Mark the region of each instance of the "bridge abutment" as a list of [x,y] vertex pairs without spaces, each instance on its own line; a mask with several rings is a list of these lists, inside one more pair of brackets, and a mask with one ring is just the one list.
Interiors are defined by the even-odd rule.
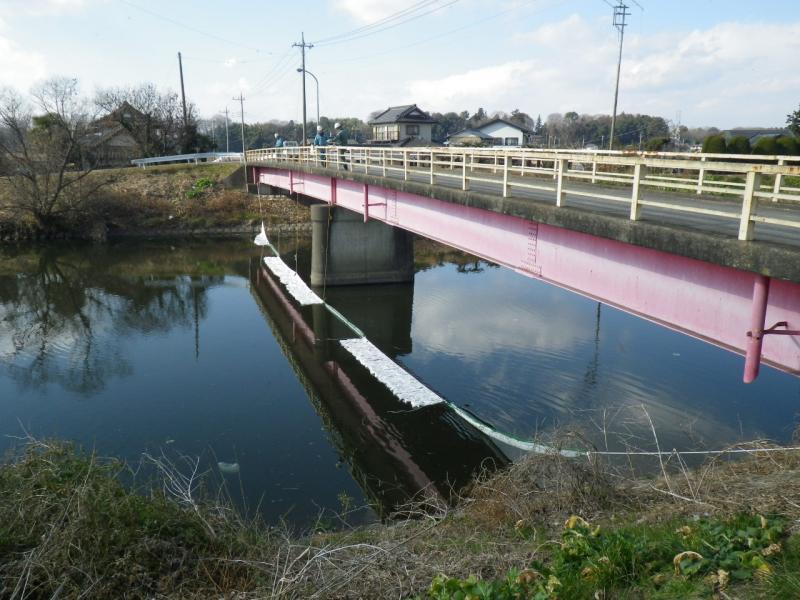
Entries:
[[346,209],[324,205],[311,206],[312,235],[311,285],[324,286],[412,282],[414,277],[413,236],[408,232],[376,220],[364,221],[362,216]]

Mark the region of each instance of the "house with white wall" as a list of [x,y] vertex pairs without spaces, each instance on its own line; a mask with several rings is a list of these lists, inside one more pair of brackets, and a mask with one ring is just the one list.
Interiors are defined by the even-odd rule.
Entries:
[[476,129],[492,138],[491,146],[524,146],[533,132],[529,129],[501,118],[495,118],[482,125]]
[[517,147],[530,143],[533,136],[532,130],[501,118],[495,118],[475,128],[469,128],[448,136],[448,144],[455,146],[473,146],[477,145],[488,146],[504,146]]

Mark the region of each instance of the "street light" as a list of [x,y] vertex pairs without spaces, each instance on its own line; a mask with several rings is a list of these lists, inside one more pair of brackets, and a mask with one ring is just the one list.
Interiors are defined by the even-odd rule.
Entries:
[[[315,81],[316,85],[316,91],[317,107],[316,105],[317,111],[317,124],[319,127],[320,123],[319,98],[319,82],[316,76],[312,73],[307,70],[305,70],[305,73],[312,77]],[[302,73],[304,70],[302,67],[296,69],[298,73]]]

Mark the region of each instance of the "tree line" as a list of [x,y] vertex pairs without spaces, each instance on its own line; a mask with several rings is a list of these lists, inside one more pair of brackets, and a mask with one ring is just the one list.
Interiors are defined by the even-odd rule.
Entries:
[[770,136],[760,137],[752,144],[748,137],[741,135],[736,135],[728,137],[722,134],[708,136],[703,142],[702,149],[703,153],[724,154],[734,154],[745,155],[749,154],[772,155],[800,155],[800,138],[793,136]]
[[728,137],[718,133],[704,138],[702,150],[707,153],[730,154],[792,155],[800,155],[800,108],[788,114],[786,118],[786,125],[791,135],[768,136],[761,137],[751,144],[750,139],[742,135],[736,135]]

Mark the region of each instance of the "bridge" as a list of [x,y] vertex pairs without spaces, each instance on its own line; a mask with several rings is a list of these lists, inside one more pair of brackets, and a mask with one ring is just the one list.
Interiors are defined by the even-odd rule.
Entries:
[[[248,151],[248,177],[254,182],[328,203],[314,212],[317,280],[311,283],[332,284],[343,263],[335,258],[351,253],[358,234],[352,222],[354,215],[378,233],[371,221],[433,239],[746,356],[743,380],[752,382],[761,362],[800,376],[800,157],[766,157],[694,154],[508,149],[332,147],[319,149],[305,147]],[[397,234],[376,233],[380,242],[358,246],[357,253],[370,256],[384,246],[392,254],[402,254],[407,246]],[[396,268],[397,257],[382,262]]]

